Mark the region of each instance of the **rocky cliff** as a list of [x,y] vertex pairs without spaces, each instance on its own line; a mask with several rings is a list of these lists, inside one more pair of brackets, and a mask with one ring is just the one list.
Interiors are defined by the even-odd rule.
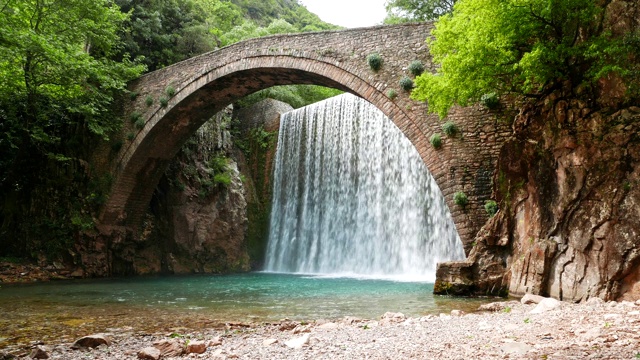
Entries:
[[606,97],[600,96],[598,102],[588,101],[571,89],[555,92],[540,102],[523,107],[513,123],[514,139],[503,146],[494,178],[494,194],[500,205],[500,210],[480,231],[467,261],[443,264],[438,269],[437,292],[464,294],[509,294],[517,296],[532,293],[574,301],[597,297],[607,300],[640,298],[640,108],[635,106],[608,106]]

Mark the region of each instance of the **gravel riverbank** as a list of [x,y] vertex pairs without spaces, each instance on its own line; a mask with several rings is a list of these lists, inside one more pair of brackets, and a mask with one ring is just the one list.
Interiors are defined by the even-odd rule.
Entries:
[[[284,320],[276,323],[259,325],[229,324],[223,329],[184,334],[142,334],[125,329],[112,329],[106,336],[111,344],[88,349],[72,350],[72,344],[44,344],[37,346],[52,359],[122,359],[155,358],[164,351],[163,359],[505,359],[640,359],[640,302],[605,302],[595,298],[581,304],[560,303],[549,299],[538,304],[526,304],[516,301],[502,302],[485,305],[488,311],[466,314],[455,310],[450,314],[417,318],[405,318],[402,314],[387,313],[379,319],[369,320],[348,317],[335,321],[321,320],[308,324]],[[13,354],[26,357],[31,349],[26,349],[21,353]]]

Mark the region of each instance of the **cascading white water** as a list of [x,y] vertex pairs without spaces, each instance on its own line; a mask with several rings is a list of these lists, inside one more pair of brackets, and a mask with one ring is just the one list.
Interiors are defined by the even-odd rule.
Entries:
[[361,98],[349,94],[345,94],[282,115],[276,154],[272,211],[265,270],[275,272],[339,275],[434,281],[436,262],[464,259],[462,245],[441,192],[414,147],[404,135],[381,111]]

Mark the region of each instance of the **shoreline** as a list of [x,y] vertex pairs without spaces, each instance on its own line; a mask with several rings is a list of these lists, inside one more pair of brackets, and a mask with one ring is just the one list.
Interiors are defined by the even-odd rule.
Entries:
[[521,303],[517,301],[495,302],[483,307],[495,310],[465,314],[455,309],[450,314],[430,315],[417,318],[408,318],[398,313],[388,313],[375,320],[346,317],[337,321],[319,320],[309,323],[284,320],[272,323],[252,324],[228,323],[222,328],[210,328],[195,332],[146,334],[127,329],[104,329],[111,344],[80,350],[71,349],[72,343],[36,344],[12,354],[25,357],[37,346],[48,354],[50,359],[138,359],[140,351],[170,343],[184,351],[189,345],[202,344],[204,352],[161,357],[164,359],[358,359],[362,358],[377,359],[411,358],[416,359],[475,359],[479,358],[571,359],[595,358],[606,359],[640,359],[640,302],[605,302],[599,299],[591,299],[587,302],[578,304],[558,302],[555,308],[550,308],[538,313],[534,309],[542,305]]

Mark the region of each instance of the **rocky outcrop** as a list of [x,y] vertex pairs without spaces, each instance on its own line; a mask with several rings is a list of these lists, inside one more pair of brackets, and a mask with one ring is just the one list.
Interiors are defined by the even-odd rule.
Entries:
[[496,294],[508,292],[515,297],[530,293],[578,302],[595,296],[607,300],[640,298],[640,168],[640,107],[628,106],[616,111],[602,103],[591,107],[568,90],[556,92],[539,104],[524,108],[516,118],[513,127],[516,138],[503,146],[494,180],[495,198],[500,202],[500,211],[485,225],[476,238],[475,245],[462,269],[460,264],[441,264],[437,286],[474,294]]

